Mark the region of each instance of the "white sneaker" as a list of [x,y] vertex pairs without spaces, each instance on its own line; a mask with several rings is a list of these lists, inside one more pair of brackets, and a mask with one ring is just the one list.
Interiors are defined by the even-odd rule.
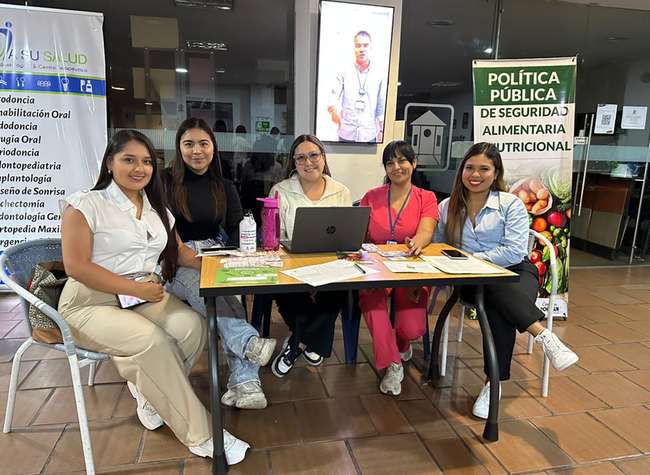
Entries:
[[[473,406],[472,412],[474,416],[483,419],[488,419],[490,396],[490,382],[488,381],[482,389],[480,393]],[[501,398],[501,386],[499,383],[499,401]]]
[[263,392],[260,381],[255,380],[238,384],[228,389],[221,399],[222,404],[230,407],[234,406],[240,409],[262,409],[267,407],[267,401]]
[[551,363],[556,370],[561,371],[576,363],[579,359],[578,355],[563,344],[556,335],[547,329],[545,329],[535,337],[535,341],[541,344],[544,353],[549,359]]
[[249,361],[264,367],[268,363],[272,356],[276,345],[276,340],[271,338],[261,338],[257,336],[251,336],[245,350],[245,358]]
[[398,396],[401,392],[401,383],[404,377],[403,367],[401,364],[391,363],[386,372],[380,384],[380,390],[383,394]]
[[400,357],[401,361],[406,362],[412,359],[413,351],[411,344],[410,346],[410,343],[408,349],[404,352],[400,352]]
[[305,348],[302,353],[302,355],[305,360],[309,365],[313,366],[317,366],[321,365],[324,360],[322,356],[315,352],[309,351],[309,350]]
[[[224,451],[228,465],[233,465],[242,461],[245,457],[246,451],[251,446],[247,443],[235,437],[226,430],[223,430],[224,447]],[[206,441],[196,446],[191,446],[187,448],[194,454],[201,457],[208,457],[213,458],[214,445],[212,437]]]
[[153,406],[149,403],[139,391],[134,384],[127,380],[127,386],[131,394],[137,402],[137,415],[142,425],[149,430],[154,430],[162,426],[164,422]]

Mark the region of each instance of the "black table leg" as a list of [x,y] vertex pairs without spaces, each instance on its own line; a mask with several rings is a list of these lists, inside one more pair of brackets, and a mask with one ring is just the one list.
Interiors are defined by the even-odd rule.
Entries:
[[344,337],[344,344],[345,360],[346,364],[355,364],[356,362],[358,345],[360,318],[360,312],[358,308],[358,303],[355,298],[353,290],[348,290],[347,295],[347,304],[342,307],[342,322]]
[[207,297],[205,301],[207,309],[208,337],[210,382],[210,394],[213,436],[213,462],[212,473],[215,475],[222,475],[228,473],[228,465],[225,456],[223,445],[223,429],[220,401],[219,371],[217,329],[216,318],[216,297]]
[[488,418],[484,429],[483,436],[488,441],[498,441],[498,422],[499,400],[499,371],[495,345],[485,310],[484,305],[484,285],[476,285],[475,302],[483,339],[483,348],[486,354],[490,384],[490,398]]
[[457,287],[454,288],[451,295],[443,307],[437,319],[432,339],[429,366],[427,377],[431,380],[440,378],[439,357],[439,352],[441,339],[445,322],[447,319],[451,310],[458,300],[459,298],[459,291]]

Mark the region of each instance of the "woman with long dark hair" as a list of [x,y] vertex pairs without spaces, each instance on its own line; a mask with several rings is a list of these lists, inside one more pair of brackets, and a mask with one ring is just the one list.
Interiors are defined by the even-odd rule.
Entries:
[[[516,196],[506,192],[503,163],[496,145],[482,141],[470,147],[459,166],[450,197],[439,204],[440,222],[435,240],[439,242],[445,242],[519,274],[520,282],[510,284],[485,285],[485,308],[495,343],[500,375],[500,380],[508,380],[517,331],[532,334],[556,369],[561,371],[578,361],[578,356],[561,342],[558,337],[538,322],[544,316],[535,304],[538,287],[538,270],[528,259],[529,220],[524,203]],[[489,380],[480,393],[473,407],[473,414],[480,418],[487,419],[489,407]],[[473,292],[466,288],[462,294],[464,300],[471,300]],[[487,376],[487,362],[484,361],[484,371]]]
[[[324,146],[318,138],[312,135],[301,135],[296,138],[290,148],[286,179],[275,185],[271,190],[269,196],[273,197],[277,194],[279,198],[281,239],[288,240],[292,239],[296,209],[300,207],[339,206],[351,206],[352,202],[350,192],[347,187],[331,178]],[[320,365],[325,357],[329,357],[331,353],[335,323],[345,297],[345,292],[303,292],[301,293],[279,294],[275,297],[279,311],[292,333],[299,327],[300,343],[295,352],[290,349],[290,336],[285,339],[283,346],[271,365],[272,372],[278,377],[283,377],[291,370],[295,363],[295,358],[301,355],[309,365],[316,366]]]
[[[361,201],[361,206],[369,206],[371,210],[367,236],[369,241],[376,244],[399,243],[407,244],[412,255],[418,255],[431,241],[438,218],[437,200],[434,193],[415,186],[411,181],[417,165],[415,153],[408,143],[398,140],[390,143],[383,150],[382,163],[386,174],[385,185],[372,189],[365,194]],[[386,370],[379,387],[383,394],[399,395],[404,374],[402,361],[409,361],[413,354],[410,342],[425,332],[426,312],[430,288],[426,287],[407,288],[359,290],[360,306],[372,337],[376,368]],[[395,319],[393,330],[389,317],[388,302],[392,295]]]
[[[97,183],[91,191],[80,191],[69,196],[62,202],[62,245],[64,266],[69,277],[59,301],[59,310],[71,327],[75,341],[85,348],[110,354],[120,375],[127,380],[128,389],[137,401],[137,415],[146,429],[153,430],[166,423],[178,438],[194,455],[212,457],[213,445],[208,413],[193,391],[187,375],[202,351],[205,343],[206,328],[201,316],[163,289],[162,281],[174,278],[177,266],[194,265],[193,253],[180,242],[174,230],[174,217],[167,211],[157,170],[156,154],[151,143],[141,132],[123,129],[111,138],[103,158]],[[228,463],[233,464],[242,460],[249,445],[223,430],[224,448]],[[126,309],[120,296],[131,296],[140,300],[140,305]],[[162,278],[154,273],[159,260],[162,260]]]
[[[199,251],[201,247],[208,247],[238,244],[238,225],[243,216],[238,194],[233,183],[222,176],[215,136],[206,121],[196,118],[188,118],[180,126],[176,135],[176,156],[171,167],[163,172],[166,193],[180,238],[192,251]],[[260,338],[258,331],[247,322],[243,307],[235,296],[217,298],[217,327],[231,372],[228,383],[228,390],[222,397],[222,404],[249,409],[261,409],[268,405],[262,388],[259,376],[259,366],[268,363],[275,347],[275,340]],[[206,312],[204,300],[199,294],[200,270],[200,258],[195,257],[192,265],[182,265],[177,271],[176,278],[167,284],[167,291],[188,302],[194,310],[205,316]]]

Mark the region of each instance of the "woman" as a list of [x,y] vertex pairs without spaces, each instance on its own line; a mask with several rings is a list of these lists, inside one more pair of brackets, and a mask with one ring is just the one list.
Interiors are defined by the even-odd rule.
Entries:
[[[324,147],[320,140],[312,135],[301,135],[295,139],[290,148],[286,179],[273,186],[269,195],[273,197],[277,191],[279,198],[281,239],[292,239],[296,209],[300,207],[335,206],[352,206],[351,195],[347,187],[331,178]],[[280,294],[275,297],[279,311],[292,333],[299,327],[300,347],[293,353],[289,345],[290,337],[285,339],[282,349],[273,362],[271,368],[276,377],[283,377],[291,370],[295,362],[292,353],[296,356],[303,355],[307,363],[313,366],[321,365],[324,357],[329,357],[331,353],[335,322],[345,297],[343,292],[304,293]]]
[[[120,375],[127,380],[127,386],[137,402],[137,414],[142,424],[151,431],[166,423],[178,438],[194,455],[212,457],[213,445],[208,413],[193,391],[187,375],[205,345],[205,325],[200,315],[166,292],[154,272],[160,258],[164,279],[173,279],[177,265],[192,266],[197,264],[192,252],[181,244],[174,230],[174,219],[165,207],[153,146],[147,138],[137,131],[123,130],[113,136],[104,155],[97,184],[92,190],[73,193],[62,202],[62,248],[64,265],[69,278],[60,297],[59,310],[71,327],[75,341],[82,347],[110,354]],[[233,464],[243,460],[248,444],[234,437],[224,430],[224,447],[228,463]],[[130,309],[120,309],[117,295],[135,296],[144,303]]]
[[[180,126],[176,135],[176,156],[170,169],[165,170],[163,177],[168,200],[177,224],[177,231],[182,241],[192,250],[197,251],[202,247],[238,244],[238,226],[243,216],[237,192],[233,183],[222,178],[214,134],[203,119],[188,118]],[[220,401],[225,405],[244,409],[262,409],[268,405],[259,378],[259,367],[268,363],[275,347],[275,339],[260,339],[258,332],[246,320],[245,311],[235,296],[217,298],[217,324],[222,343],[231,372],[228,383],[228,389]],[[205,316],[206,310],[203,298],[199,296],[200,264],[194,266],[180,266],[174,280],[167,284],[167,290],[179,298],[188,302],[194,310]]]
[[[385,185],[368,191],[361,200],[361,206],[369,206],[371,210],[368,232],[368,240],[375,244],[406,243],[411,255],[419,255],[424,247],[430,243],[438,220],[437,202],[434,193],[412,185],[412,179],[417,163],[412,147],[404,141],[399,140],[388,143],[383,152],[382,162],[386,173]],[[376,369],[387,369],[380,384],[380,392],[399,396],[404,375],[402,361],[408,361],[412,355],[410,341],[424,335],[428,300],[430,288],[424,287],[360,290],[360,306],[372,337]],[[388,302],[393,292],[394,318],[394,333],[389,317]]]
[[[538,287],[538,271],[527,258],[529,227],[528,214],[522,201],[514,195],[506,192],[503,163],[497,147],[493,144],[482,142],[474,145],[467,151],[459,167],[450,197],[440,203],[440,223],[435,241],[448,243],[521,275],[519,283],[485,285],[485,308],[496,347],[500,380],[508,380],[517,330],[521,333],[525,331],[533,335],[555,368],[561,371],[578,361],[578,356],[561,342],[558,337],[539,323],[544,314],[535,306]],[[489,407],[489,380],[480,393],[473,407],[473,414],[480,418],[487,419]],[[473,293],[467,289],[462,298],[471,301]],[[484,350],[484,371],[487,376],[487,364]]]

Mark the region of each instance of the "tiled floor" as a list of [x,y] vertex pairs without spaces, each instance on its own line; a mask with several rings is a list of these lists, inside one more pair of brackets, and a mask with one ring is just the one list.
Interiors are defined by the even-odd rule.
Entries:
[[[549,398],[540,397],[541,356],[538,348],[531,356],[525,353],[526,337],[519,337],[510,381],[503,385],[500,441],[486,444],[481,438],[483,423],[470,415],[471,405],[482,384],[481,337],[475,322],[466,322],[464,343],[450,343],[449,375],[436,386],[423,385],[420,373],[410,365],[402,394],[397,399],[379,394],[368,330],[361,328],[359,363],[354,366],[343,366],[342,335],[338,327],[334,355],[318,370],[302,365],[281,381],[263,369],[262,381],[271,405],[263,411],[225,410],[225,427],[253,445],[245,461],[231,469],[231,474],[488,474],[523,473],[529,474],[632,475],[650,474],[650,305],[650,268],[574,270],[571,275],[570,321],[556,323],[558,334],[581,355],[580,363],[563,373],[552,372]],[[0,434],[0,474],[82,473],[83,462],[67,363],[58,352],[33,347],[24,357],[12,434]],[[152,432],[144,430],[136,420],[134,403],[113,366],[108,362],[99,368],[94,388],[84,388],[98,472],[145,474],[210,474],[210,464],[191,455],[165,428]],[[26,336],[16,298],[0,295],[0,418],[4,415],[12,355]],[[208,401],[207,365],[204,357],[193,370],[193,384],[204,403]],[[280,339],[287,331],[275,316],[271,333]],[[452,319],[452,336],[457,319]]]

